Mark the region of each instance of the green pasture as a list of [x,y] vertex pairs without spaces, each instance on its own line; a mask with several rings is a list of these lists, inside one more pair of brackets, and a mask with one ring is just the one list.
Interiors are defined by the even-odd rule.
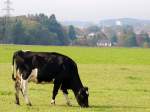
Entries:
[[[50,46],[31,46],[9,45],[0,45],[0,112],[150,112],[150,49],[134,48],[102,48],[80,47],[68,47],[60,46],[62,47]],[[13,52],[20,49],[25,50],[42,51],[46,51],[53,52],[53,51],[62,53],[71,57],[77,62],[80,75],[83,84],[89,87],[89,94],[90,92],[89,100],[90,108],[80,108],[77,103],[72,92],[73,91],[69,91],[69,97],[73,106],[69,107],[65,104],[65,100],[63,96],[60,90],[56,100],[56,105],[50,105],[51,98],[53,85],[51,84],[37,85],[33,83],[29,83],[29,96],[33,105],[32,107],[27,106],[21,94],[20,95],[20,101],[21,105],[17,106],[14,102],[15,102],[14,93],[14,83],[11,79],[11,60]]]

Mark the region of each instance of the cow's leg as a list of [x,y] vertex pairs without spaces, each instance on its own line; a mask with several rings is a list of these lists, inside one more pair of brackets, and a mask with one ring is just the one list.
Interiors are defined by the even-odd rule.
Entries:
[[16,93],[15,91],[16,104],[20,105],[19,97],[20,85],[19,81],[17,79],[15,83],[15,87]]
[[52,97],[51,104],[55,104],[55,98],[57,94],[61,84],[62,83],[54,81],[54,84]]
[[65,89],[61,88],[66,101],[67,105],[70,106],[71,106],[71,105],[70,101],[68,97],[68,93],[67,89]]
[[25,99],[26,104],[30,106],[31,106],[31,103],[29,99],[27,89],[28,91],[28,80],[26,80],[22,79],[21,83],[22,81],[22,88],[21,86],[23,96]]
[[16,75],[15,88],[15,92],[16,104],[20,105],[19,96],[20,88],[21,84],[21,80],[19,72],[19,70],[15,70],[17,71]]

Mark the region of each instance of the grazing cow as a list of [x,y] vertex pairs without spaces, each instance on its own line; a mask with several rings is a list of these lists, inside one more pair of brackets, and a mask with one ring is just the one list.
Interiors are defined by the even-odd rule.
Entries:
[[21,51],[16,51],[13,56],[13,63],[12,61],[13,67],[13,71],[12,78],[15,82],[15,88],[16,92],[15,94],[16,100],[16,104],[20,105],[19,98],[19,91],[21,91],[24,97],[27,104],[31,106],[31,103],[29,99],[27,91],[28,83],[28,82],[32,81],[38,83],[48,82],[47,83],[53,82],[54,84],[52,95],[52,99],[51,104],[55,104],[55,98],[58,92],[59,88],[61,89],[64,95],[68,105],[70,105],[70,103],[68,97],[68,91],[66,90],[71,89],[74,93],[75,97],[78,103],[81,107],[88,107],[88,95],[89,97],[88,88],[83,86],[79,76],[77,66],[75,62],[70,58],[64,55],[54,52],[39,52],[23,51],[19,50]]

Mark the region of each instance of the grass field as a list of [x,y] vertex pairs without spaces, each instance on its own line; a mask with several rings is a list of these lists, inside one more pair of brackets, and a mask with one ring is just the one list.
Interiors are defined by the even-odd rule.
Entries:
[[[39,46],[26,46],[4,45],[0,45],[0,112],[150,112],[150,49],[134,48],[101,48],[79,47],[61,47]],[[53,85],[52,84],[42,85],[37,85],[33,83],[30,83],[29,88],[29,95],[33,105],[32,107],[26,106],[23,97],[21,95],[21,106],[15,105],[14,90],[14,83],[11,79],[11,60],[13,52],[20,49],[26,50],[41,51],[55,51],[60,52],[69,56],[73,58],[78,64],[79,71],[81,79],[84,85],[88,86],[90,94],[89,98],[90,108],[86,108],[84,109],[79,107],[72,92],[73,91],[69,91],[69,97],[71,101],[73,106],[71,107],[66,106],[64,98],[60,90],[56,100],[56,106],[50,105],[50,101],[52,93],[52,89]]]

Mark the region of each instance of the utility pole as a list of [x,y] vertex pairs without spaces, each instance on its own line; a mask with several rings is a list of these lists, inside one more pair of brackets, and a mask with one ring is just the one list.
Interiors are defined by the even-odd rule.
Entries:
[[15,9],[12,9],[11,6],[12,2],[10,0],[6,0],[4,1],[5,7],[6,8],[1,9],[5,11],[4,22],[4,41],[3,39],[4,43],[11,43],[12,40],[10,36],[11,36],[10,33],[11,33],[10,30],[10,21],[11,11]]

